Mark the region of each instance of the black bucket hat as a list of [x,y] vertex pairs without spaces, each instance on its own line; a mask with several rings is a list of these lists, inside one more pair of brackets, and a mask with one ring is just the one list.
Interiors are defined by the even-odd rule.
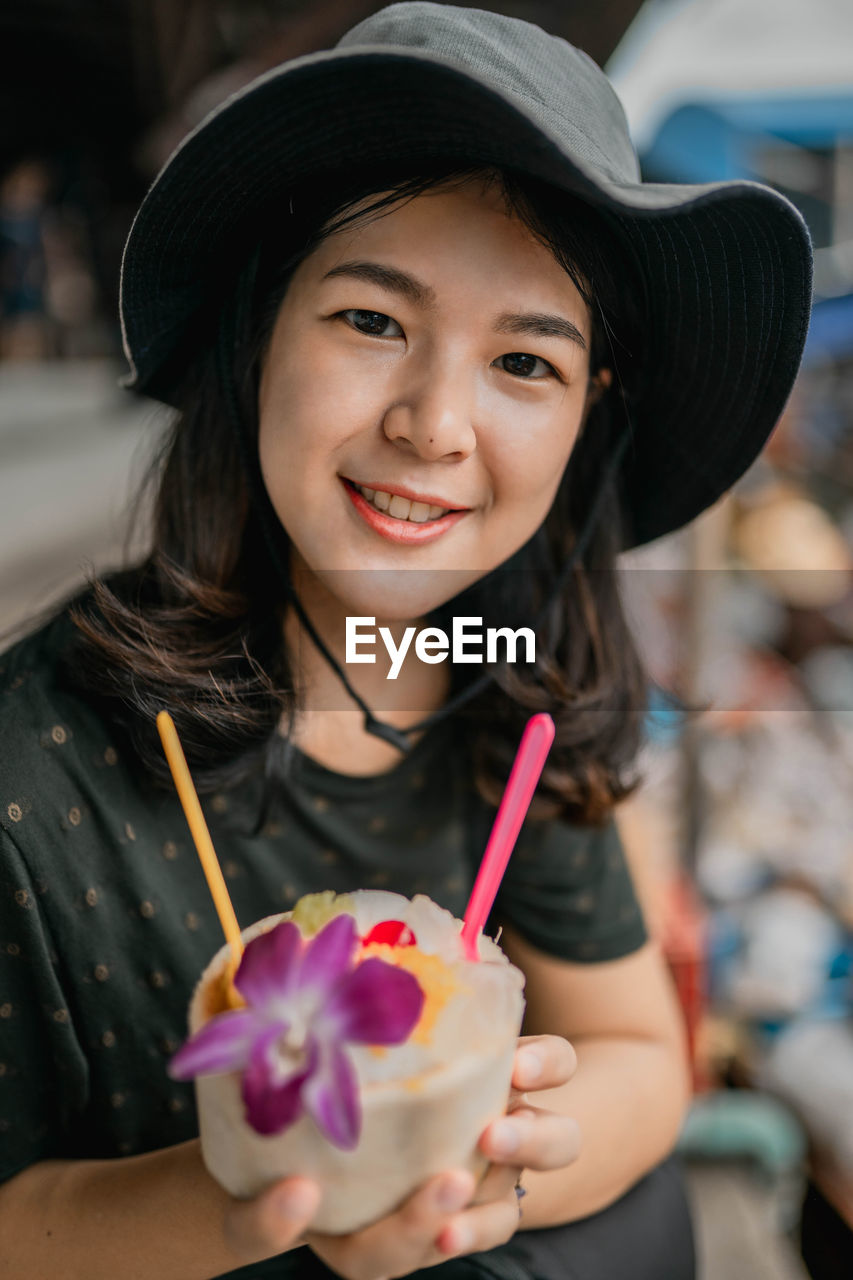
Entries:
[[351,30],[333,50],[299,58],[270,70],[210,114],[178,148],[152,185],[131,228],[122,268],[121,317],[130,388],[170,402],[181,372],[193,358],[200,321],[219,301],[222,277],[273,206],[285,208],[289,192],[346,164],[374,167],[412,162],[468,162],[508,169],[538,178],[603,210],[640,272],[645,297],[638,299],[649,344],[642,396],[632,407],[632,432],[619,475],[632,546],[679,528],[716,500],[753,463],[784,408],[798,369],[807,331],[811,294],[811,248],[807,228],[793,204],[767,187],[748,181],[687,185],[643,183],[621,105],[605,75],[584,52],[526,22],[489,12],[429,3],[400,3],[383,9]]

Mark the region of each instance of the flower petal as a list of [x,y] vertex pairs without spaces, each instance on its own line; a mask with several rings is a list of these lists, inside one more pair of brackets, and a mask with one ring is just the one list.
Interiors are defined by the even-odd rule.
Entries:
[[320,1042],[316,1068],[304,1085],[302,1095],[305,1106],[317,1125],[333,1144],[344,1150],[353,1149],[357,1144],[361,1130],[361,1108],[357,1080],[354,1069],[344,1051],[332,1041]]
[[424,994],[415,976],[409,972],[372,956],[365,960],[340,982],[325,1003],[321,1013],[322,1022],[338,1039],[371,1044],[396,1044],[405,1040],[416,1025],[423,1007]]
[[299,980],[300,987],[313,985],[327,991],[346,973],[351,964],[358,939],[354,918],[346,913],[332,918],[308,944],[303,954]]
[[248,1060],[252,1041],[263,1025],[255,1011],[250,1009],[241,1009],[226,1012],[211,1019],[181,1047],[169,1062],[167,1069],[170,1076],[178,1080],[188,1080],[197,1075],[230,1071],[242,1068]]
[[318,1056],[312,1044],[303,1065],[281,1081],[276,1044],[284,1029],[283,1025],[272,1026],[261,1036],[255,1040],[248,1065],[243,1075],[241,1091],[246,1111],[247,1122],[259,1133],[266,1136],[277,1134],[297,1120],[304,1111],[301,1091],[305,1081],[313,1072]]
[[271,1001],[287,994],[296,983],[298,966],[296,962],[302,948],[301,934],[297,926],[289,921],[284,921],[247,943],[234,979],[234,985],[250,1005],[261,1009]]

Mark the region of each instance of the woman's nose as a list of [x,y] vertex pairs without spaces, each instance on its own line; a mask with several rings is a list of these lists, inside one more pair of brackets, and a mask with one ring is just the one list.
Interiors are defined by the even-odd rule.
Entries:
[[409,381],[404,390],[385,410],[383,429],[388,439],[430,461],[442,460],[461,461],[476,449],[476,434],[473,422],[474,388],[458,370],[455,375],[445,371],[444,376],[425,371],[416,382]]

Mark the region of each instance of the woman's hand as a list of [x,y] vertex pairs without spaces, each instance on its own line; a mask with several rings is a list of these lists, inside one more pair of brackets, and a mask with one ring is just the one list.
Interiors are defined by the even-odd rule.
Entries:
[[[544,1035],[519,1038],[512,1078],[512,1091],[506,1115],[488,1126],[480,1141],[480,1148],[492,1164],[478,1191],[476,1203],[496,1201],[509,1183],[514,1201],[516,1183],[524,1168],[546,1171],[562,1168],[576,1160],[580,1149],[580,1135],[577,1123],[572,1118],[530,1105],[528,1094],[558,1087],[570,1080],[577,1066],[576,1054],[569,1042],[559,1036]],[[488,1229],[489,1208],[478,1214],[474,1211],[455,1219],[439,1243],[452,1253],[480,1250],[491,1246],[481,1243],[480,1228]],[[467,1240],[473,1230],[475,1240],[464,1249],[459,1248],[461,1238]]]
[[481,1149],[495,1165],[511,1165],[546,1171],[562,1167],[574,1161],[579,1153],[580,1141],[577,1123],[572,1118],[529,1105],[528,1094],[554,1088],[569,1082],[577,1067],[576,1054],[570,1043],[558,1035],[522,1036],[518,1042],[512,1078],[512,1092],[506,1116],[493,1122],[485,1131],[480,1143]]
[[236,1256],[248,1263],[261,1260],[304,1244],[304,1233],[319,1206],[321,1195],[320,1186],[315,1182],[303,1177],[292,1177],[276,1183],[252,1199],[244,1200],[227,1197],[224,1213],[224,1234],[226,1243]]
[[514,1188],[524,1167],[546,1171],[574,1161],[579,1149],[578,1128],[573,1120],[530,1106],[525,1094],[560,1086],[570,1078],[577,1064],[574,1052],[566,1040],[553,1036],[520,1038],[512,1078],[512,1093],[507,1115],[489,1125],[479,1144],[492,1163],[478,1187],[466,1171],[450,1171],[430,1180],[392,1214],[358,1232],[338,1237],[308,1232],[306,1242],[331,1269],[347,1280],[386,1280],[437,1264],[451,1257],[489,1249],[506,1242],[519,1226],[519,1202]]
[[[422,1186],[394,1212],[358,1232],[335,1236],[309,1232],[305,1242],[336,1274],[348,1280],[389,1280],[446,1260],[450,1254],[438,1248],[436,1241],[458,1214],[462,1219],[468,1215],[458,1213],[473,1199],[476,1184],[473,1175],[463,1169],[437,1175]],[[490,1243],[497,1244],[509,1238],[517,1224],[517,1211],[513,1208],[511,1214],[506,1212],[501,1235]]]

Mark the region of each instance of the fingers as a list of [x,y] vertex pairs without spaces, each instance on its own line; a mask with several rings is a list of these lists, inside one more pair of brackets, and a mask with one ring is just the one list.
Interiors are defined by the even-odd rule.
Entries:
[[237,1255],[253,1261],[279,1253],[294,1246],[305,1232],[318,1208],[321,1194],[317,1183],[305,1178],[291,1178],[276,1184],[254,1199],[244,1201],[232,1200],[225,1216],[225,1234],[228,1245]]
[[435,1248],[436,1237],[447,1227],[450,1217],[470,1202],[475,1190],[474,1177],[466,1171],[460,1170],[440,1175],[424,1185],[395,1212],[361,1231],[345,1236],[331,1236],[309,1233],[305,1241],[331,1269],[348,1280],[373,1280],[382,1276],[400,1276],[440,1260]]
[[470,1202],[475,1192],[475,1181],[472,1175],[464,1171],[453,1171],[431,1180],[408,1200],[388,1222],[396,1219],[396,1225],[404,1230],[414,1232],[428,1240],[432,1240],[437,1230],[443,1226],[448,1214],[457,1212]]
[[521,1037],[518,1042],[512,1079],[512,1087],[523,1092],[557,1087],[567,1082],[574,1074],[577,1064],[577,1057],[571,1044],[562,1037],[550,1035]]
[[519,1203],[513,1186],[501,1199],[471,1208],[453,1219],[441,1232],[436,1241],[438,1251],[445,1257],[491,1249],[509,1240],[518,1228],[520,1218]]
[[500,1199],[514,1189],[517,1182],[523,1171],[522,1167],[518,1165],[498,1164],[490,1164],[486,1173],[478,1185],[471,1205],[475,1205]]
[[580,1152],[580,1132],[576,1121],[572,1118],[552,1112],[526,1106],[518,1109],[492,1123],[485,1131],[480,1141],[480,1149],[493,1162],[525,1167],[542,1171],[560,1168],[573,1162]]

